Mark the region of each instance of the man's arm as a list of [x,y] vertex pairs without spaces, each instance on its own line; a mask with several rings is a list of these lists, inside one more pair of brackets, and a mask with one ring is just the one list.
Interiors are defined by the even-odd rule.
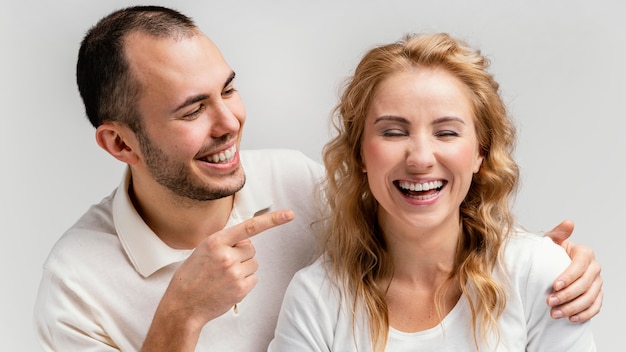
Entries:
[[549,295],[547,299],[548,305],[552,307],[551,316],[556,319],[567,317],[573,322],[585,322],[599,313],[603,299],[601,270],[600,263],[596,260],[594,252],[590,247],[572,242],[568,239],[573,232],[574,226],[572,220],[565,220],[545,234],[556,243],[563,247],[572,261],[568,267],[554,282],[553,287],[555,292]]
[[239,302],[252,290],[258,280],[255,273],[259,265],[254,258],[255,250],[249,238],[263,231],[290,221],[295,217],[292,211],[278,211],[255,217],[237,225],[208,236],[181,265],[176,271],[157,309],[142,348],[142,352],[171,351],[195,351],[201,330],[207,322],[220,316]]

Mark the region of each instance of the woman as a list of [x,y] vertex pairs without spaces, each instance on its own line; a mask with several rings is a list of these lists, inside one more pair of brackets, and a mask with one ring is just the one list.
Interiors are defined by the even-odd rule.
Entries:
[[295,276],[286,294],[271,351],[595,351],[589,323],[578,324],[550,318],[545,299],[555,277],[567,266],[569,259],[563,250],[548,239],[523,232],[517,227],[509,204],[518,183],[519,171],[512,157],[516,132],[498,92],[498,85],[487,71],[488,62],[480,53],[446,34],[407,36],[403,41],[374,48],[365,55],[347,86],[338,105],[335,124],[338,134],[324,148],[324,160],[327,170],[326,196],[331,208],[324,245],[325,253],[318,261]]

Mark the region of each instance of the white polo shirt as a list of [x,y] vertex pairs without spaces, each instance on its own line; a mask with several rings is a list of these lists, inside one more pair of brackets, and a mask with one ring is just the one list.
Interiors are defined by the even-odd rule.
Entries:
[[[45,351],[139,351],[147,333],[157,306],[176,268],[193,251],[173,249],[160,240],[139,216],[131,202],[127,192],[131,173],[127,171],[118,189],[86,212],[56,243],[45,263],[34,314],[36,332]],[[284,292],[293,274],[312,261],[317,245],[317,234],[311,224],[320,218],[320,208],[315,193],[324,174],[322,166],[296,151],[282,150],[242,151],[241,156],[246,178],[245,187],[235,195],[234,207],[227,225],[231,226],[262,212],[291,208],[297,216],[292,222],[266,231],[251,238],[256,249],[258,284],[238,306],[237,315],[231,310],[206,325],[199,339],[197,351],[265,351],[272,337]]]

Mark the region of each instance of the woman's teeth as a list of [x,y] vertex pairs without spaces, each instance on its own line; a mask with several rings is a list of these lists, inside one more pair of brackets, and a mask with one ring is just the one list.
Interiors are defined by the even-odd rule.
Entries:
[[429,190],[441,188],[443,186],[443,182],[439,180],[429,182],[421,183],[414,183],[406,181],[400,181],[398,184],[399,187],[404,190],[415,191],[427,191]]

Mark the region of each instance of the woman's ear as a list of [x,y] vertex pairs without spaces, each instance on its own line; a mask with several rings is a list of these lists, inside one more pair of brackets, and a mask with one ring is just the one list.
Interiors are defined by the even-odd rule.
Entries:
[[367,173],[367,169],[365,164],[366,164],[364,159],[363,157],[362,150],[361,153],[356,159],[358,164],[359,163],[360,164],[362,173]]
[[484,158],[483,156],[479,154],[474,165],[474,168],[473,173],[477,173],[479,172],[483,162]]
[[137,163],[139,159],[138,150],[138,145],[135,133],[130,130],[127,126],[116,122],[106,122],[99,126],[96,130],[95,134],[96,140],[99,146],[117,159],[125,163],[130,164]]

